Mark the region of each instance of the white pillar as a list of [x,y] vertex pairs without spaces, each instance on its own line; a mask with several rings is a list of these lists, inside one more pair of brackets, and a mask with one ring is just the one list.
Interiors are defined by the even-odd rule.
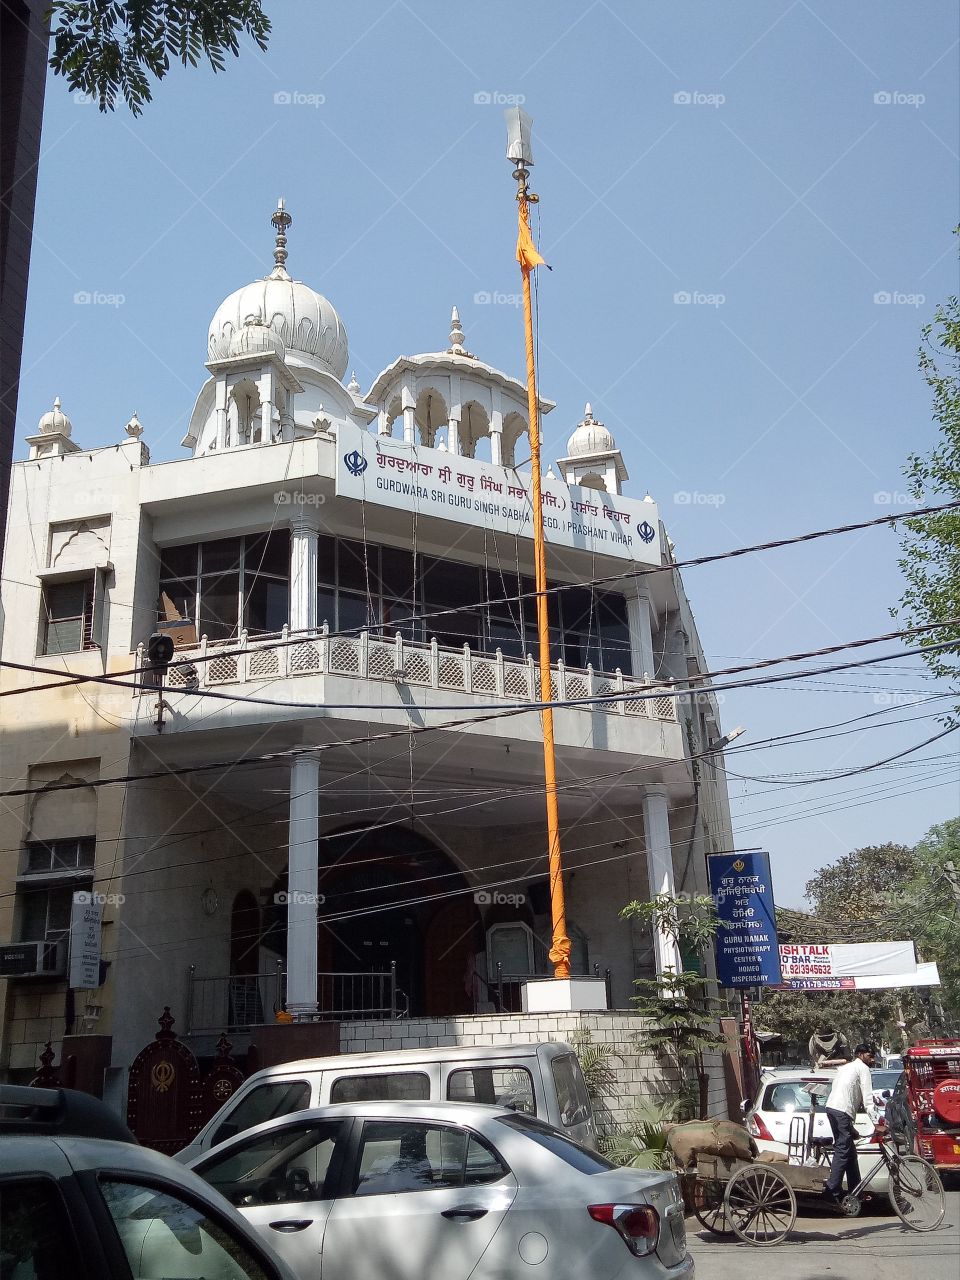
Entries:
[[287,1011],[296,1016],[315,1014],[317,1010],[317,910],[318,906],[319,758],[303,752],[293,757],[290,773],[287,924]]
[[317,628],[317,588],[319,517],[315,507],[299,506],[291,517],[290,526],[291,535],[290,552],[290,627],[292,631],[311,631]]
[[654,608],[648,586],[633,582],[626,587],[626,601],[631,650],[631,657],[634,678],[640,679],[645,677],[653,680],[656,673],[652,634],[652,619]]
[[230,444],[227,410],[228,406],[226,376],[220,376],[217,381],[215,389],[216,421],[216,432],[217,450],[228,448]]
[[[643,798],[643,815],[648,877],[648,891],[651,900],[662,894],[674,895],[675,889],[672,848],[670,837],[667,789],[657,784],[645,788]],[[661,974],[668,966],[678,972],[683,968],[676,943],[656,928],[653,937],[657,975]]]

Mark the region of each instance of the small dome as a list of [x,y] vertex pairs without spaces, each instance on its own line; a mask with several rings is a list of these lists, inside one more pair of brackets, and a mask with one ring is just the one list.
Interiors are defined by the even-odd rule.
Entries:
[[72,430],[72,424],[70,420],[61,410],[61,401],[58,395],[54,402],[52,410],[44,414],[39,421],[38,430],[40,434],[58,434],[70,437]]
[[567,445],[568,455],[572,457],[587,456],[614,451],[617,446],[612,433],[601,423],[594,420],[591,405],[587,402],[583,419],[569,439]]
[[228,357],[234,357],[270,353],[283,360],[286,353],[284,343],[275,331],[262,323],[262,318],[258,313],[246,316],[242,328],[232,334],[227,347]]
[[285,267],[287,255],[285,233],[292,221],[281,200],[271,220],[277,231],[277,243],[274,252],[276,265],[270,274],[235,291],[220,304],[211,321],[208,334],[208,355],[211,360],[226,359],[232,354],[248,354],[248,349],[231,351],[234,340],[239,341],[248,316],[260,316],[259,328],[270,328],[288,352],[300,355],[341,381],[348,364],[348,343],[346,331],[336,310],[326,298],[302,282],[291,278]]

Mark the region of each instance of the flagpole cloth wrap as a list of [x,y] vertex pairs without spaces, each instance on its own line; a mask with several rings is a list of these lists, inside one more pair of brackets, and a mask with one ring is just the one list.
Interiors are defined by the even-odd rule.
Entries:
[[[518,194],[519,218],[517,257],[521,267],[525,328],[529,429],[532,471],[532,494],[541,695],[545,700],[551,696],[551,669],[549,643],[546,566],[542,511],[540,441],[531,294],[531,273],[536,266],[546,263],[533,244],[525,182],[521,182]],[[561,854],[555,759],[553,711],[550,706],[541,712],[543,741],[552,925],[552,944],[549,955],[557,979],[569,979],[571,944],[567,932]]]

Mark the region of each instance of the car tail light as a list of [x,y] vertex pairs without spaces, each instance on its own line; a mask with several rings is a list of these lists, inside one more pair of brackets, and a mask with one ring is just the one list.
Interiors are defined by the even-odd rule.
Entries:
[[761,1116],[757,1113],[751,1113],[746,1120],[745,1126],[748,1132],[755,1138],[768,1141],[775,1141],[773,1135],[765,1124]]
[[594,1220],[611,1226],[617,1231],[635,1256],[644,1256],[654,1251],[659,1233],[659,1218],[656,1210],[649,1206],[610,1203],[588,1206],[588,1212]]

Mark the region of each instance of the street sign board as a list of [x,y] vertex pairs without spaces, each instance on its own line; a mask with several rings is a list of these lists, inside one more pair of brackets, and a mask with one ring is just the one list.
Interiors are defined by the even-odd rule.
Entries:
[[708,862],[710,888],[716,907],[718,919],[716,946],[718,981],[722,987],[739,988],[781,984],[781,974],[769,855],[764,852],[709,855]]
[[102,895],[89,891],[76,891],[71,906],[70,934],[69,987],[79,990],[90,990],[100,987],[101,927],[104,903]]
[[779,948],[783,984],[788,988],[805,990],[854,989],[861,985],[860,980],[869,977],[884,977],[890,975],[911,975],[918,969],[913,941],[888,942],[845,944],[781,944]]

